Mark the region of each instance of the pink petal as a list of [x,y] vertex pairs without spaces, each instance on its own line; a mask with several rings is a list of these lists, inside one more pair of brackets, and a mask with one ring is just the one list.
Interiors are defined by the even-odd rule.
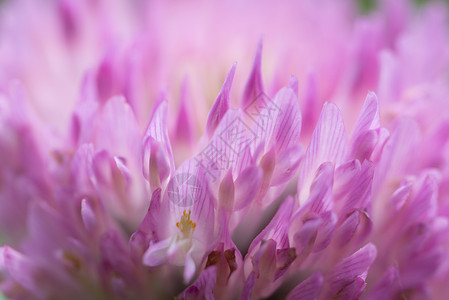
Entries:
[[231,214],[233,210],[235,194],[235,188],[231,170],[229,170],[227,174],[224,177],[220,184],[218,194],[218,199],[220,207],[224,209]]
[[301,114],[297,97],[292,89],[288,88],[283,88],[277,93],[273,99],[268,99],[263,103],[258,104],[258,110],[256,122],[254,126],[254,131],[258,138],[259,143],[263,141],[265,144],[265,150],[274,146],[278,154],[290,146],[299,143],[301,128]]
[[270,222],[252,242],[247,252],[250,253],[264,240],[271,239],[275,241],[279,248],[288,248],[289,246],[287,234],[288,227],[290,223],[290,218],[292,213],[293,203],[293,198],[289,195],[284,201]]
[[324,162],[331,162],[338,166],[346,156],[347,152],[347,141],[346,134],[342,118],[339,110],[333,103],[325,103],[319,120],[308,147],[304,158],[301,164],[298,186],[298,191],[301,191],[299,201],[304,204],[306,192],[311,182],[311,177],[318,166]]
[[387,299],[393,297],[395,293],[394,289],[393,289],[397,282],[399,274],[397,269],[394,267],[390,267],[384,274],[377,282],[367,295],[367,300]]
[[321,215],[322,221],[316,238],[314,247],[313,252],[318,252],[323,250],[328,247],[333,237],[337,221],[337,217],[336,216],[333,212],[329,211],[327,212],[326,212]]
[[346,190],[344,196],[340,194],[341,198],[339,199],[340,203],[337,204],[338,210],[339,215],[345,215],[355,209],[365,209],[370,210],[372,185],[374,174],[374,165],[372,162],[365,160],[361,166],[361,168],[357,174],[353,174],[354,176],[345,188]]
[[303,148],[298,143],[297,145],[293,145],[281,152],[278,156],[275,168],[273,172],[272,181],[272,185],[279,185],[288,181],[294,176],[304,154]]
[[188,81],[184,80],[181,90],[180,102],[180,106],[177,118],[176,128],[175,135],[175,140],[179,140],[183,141],[189,145],[193,145],[195,137],[194,118],[189,107],[190,100],[187,95],[188,95]]
[[140,131],[133,112],[130,106],[128,105],[123,97],[114,97],[105,103],[101,112],[101,117],[96,120],[96,127],[94,128],[95,136],[95,148],[101,150],[105,149],[114,156],[118,156],[137,159],[138,154],[140,150]]
[[246,281],[241,295],[240,300],[251,300],[255,284],[256,284],[256,274],[253,270],[253,272],[251,272]]
[[352,146],[351,157],[358,160],[362,161],[366,160],[370,158],[379,140],[378,133],[373,130],[369,130],[360,134],[354,141]]
[[215,299],[214,294],[214,288],[216,283],[217,271],[216,267],[212,266],[203,271],[196,281],[178,296],[177,298],[185,300],[196,299],[200,299],[211,300]]
[[318,218],[310,219],[304,222],[304,223],[299,229],[293,236],[293,245],[296,249],[298,254],[301,255],[302,259],[306,258],[312,250],[315,244],[316,238],[318,234],[318,230],[322,223],[322,221]]
[[82,220],[87,232],[92,233],[93,233],[98,226],[98,221],[99,221],[92,205],[90,200],[85,198],[81,202],[81,214]]
[[358,139],[360,135],[364,134],[366,132],[371,130],[380,128],[380,124],[379,105],[377,98],[374,92],[369,92],[367,96],[360,114],[358,119],[354,127],[352,135],[352,145]]
[[171,238],[169,238],[151,245],[148,249],[144,254],[142,260],[143,264],[149,266],[157,266],[166,262],[167,262],[168,258],[168,250],[171,245],[172,245],[173,241]]
[[286,300],[299,300],[297,299],[306,300],[317,300],[320,293],[323,285],[323,276],[320,272],[316,272],[298,285],[288,294]]
[[245,108],[255,101],[257,102],[261,94],[264,93],[264,87],[263,83],[261,66],[262,64],[262,50],[263,44],[261,39],[258,45],[254,61],[253,67],[245,87],[243,98],[242,106],[241,107]]
[[305,87],[300,99],[302,101],[303,115],[303,129],[307,135],[311,134],[315,127],[317,119],[317,110],[319,103],[318,94],[318,90],[315,73],[309,73],[306,78]]
[[[152,145],[148,141],[150,138],[157,142],[158,146],[160,147],[161,153],[167,162],[169,162],[171,172],[175,171],[174,170],[174,165],[173,154],[168,133],[167,122],[167,102],[164,100],[160,100],[156,105],[153,110],[151,120],[147,128],[143,141],[144,141],[143,158],[143,166],[148,166],[149,164],[151,150],[149,146]],[[144,170],[144,174],[147,174],[145,168]],[[160,161],[161,157],[157,160]]]
[[184,282],[186,283],[190,282],[193,277],[195,274],[196,270],[196,266],[195,262],[192,257],[192,255],[193,249],[190,249],[186,255],[184,265],[184,275],[183,273]]
[[258,193],[262,178],[262,171],[259,167],[255,166],[251,166],[244,170],[235,181],[235,201],[234,210],[237,211],[242,209],[248,206],[254,199],[254,198]]
[[240,110],[229,109],[216,129],[208,145],[195,158],[201,166],[208,174],[209,181],[213,182],[218,179],[230,168],[235,172],[240,172],[241,168],[248,164],[250,157],[245,158],[246,161],[241,161],[241,154],[251,147],[255,141],[256,137],[254,132],[245,124],[242,111]]
[[229,108],[230,104],[229,96],[232,83],[235,72],[236,67],[236,63],[234,63],[229,71],[222,88],[215,101],[209,113],[207,120],[206,127],[206,132],[210,138],[213,134],[214,130],[215,130]]
[[288,84],[288,88],[292,89],[295,95],[297,96],[298,94],[298,80],[295,76],[291,76]]
[[360,242],[367,238],[372,228],[372,222],[368,215],[363,211],[359,211],[355,210],[354,212],[350,213],[336,231],[335,236],[333,242],[337,243],[337,247],[343,247],[348,244],[352,239],[356,239],[355,243],[356,242]]
[[410,173],[414,172],[415,164],[413,163],[417,154],[417,146],[420,139],[420,134],[418,126],[414,120],[407,118],[402,118],[383,148],[381,158],[378,164],[377,163],[373,186],[373,190],[376,196],[380,191],[381,193],[383,183],[401,176],[405,173]]
[[333,201],[332,188],[334,176],[334,167],[332,163],[328,162],[329,163],[323,163],[318,169],[315,177],[311,185],[310,190],[310,194],[309,198],[306,202],[310,202],[310,211],[316,214],[320,214],[332,210],[333,206]]
[[376,247],[372,244],[368,244],[350,256],[346,258],[334,267],[331,272],[327,276],[327,281],[329,285],[329,289],[326,295],[330,297],[337,295],[342,289],[347,286],[352,290],[356,290],[361,289],[362,291],[364,287],[362,284],[366,277],[370,267],[376,257],[377,253]]

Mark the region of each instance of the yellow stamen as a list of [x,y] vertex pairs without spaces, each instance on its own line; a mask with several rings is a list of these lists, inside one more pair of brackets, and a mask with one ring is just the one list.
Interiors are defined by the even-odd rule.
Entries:
[[194,222],[190,219],[191,213],[190,209],[188,212],[188,214],[184,209],[180,222],[177,222],[176,225],[180,230],[182,234],[183,232],[184,237],[190,237],[196,227],[196,223]]

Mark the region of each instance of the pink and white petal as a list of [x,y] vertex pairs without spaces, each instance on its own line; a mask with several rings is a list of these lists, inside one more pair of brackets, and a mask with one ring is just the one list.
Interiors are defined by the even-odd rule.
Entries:
[[354,141],[352,146],[351,157],[358,160],[362,161],[370,159],[373,152],[379,140],[377,131],[373,130],[369,130],[360,134]]
[[366,98],[362,109],[358,119],[354,127],[351,140],[352,147],[354,147],[356,143],[355,142],[359,137],[361,135],[368,131],[373,130],[380,128],[380,121],[379,104],[376,96],[374,92],[369,92]]
[[288,196],[284,201],[270,222],[262,231],[258,236],[254,238],[248,250],[248,253],[252,253],[253,251],[263,240],[272,239],[277,243],[278,248],[287,248],[289,247],[287,235],[288,226],[289,226],[294,202],[292,197]]
[[334,177],[334,165],[330,162],[326,162],[321,165],[318,169],[316,173],[315,177],[310,187],[310,195],[307,200],[310,204],[310,212],[318,215],[324,212],[327,212],[333,209],[333,200],[332,189]]
[[372,185],[374,174],[374,165],[372,162],[365,160],[362,165],[360,171],[357,175],[353,180],[351,185],[347,186],[347,194],[343,199],[341,209],[338,210],[339,215],[344,215],[355,209],[365,209],[370,211],[371,205],[371,199]]
[[300,202],[302,205],[307,197],[307,192],[312,180],[315,170],[324,162],[332,162],[337,167],[347,155],[347,139],[343,121],[339,110],[334,103],[325,103],[316,128],[313,134],[304,158],[301,163],[298,184],[298,191],[300,191]]
[[138,163],[138,156],[141,148],[140,135],[140,131],[133,112],[131,108],[123,97],[113,97],[105,103],[101,111],[100,117],[96,121],[94,131],[95,136],[94,141],[95,148],[101,150],[105,149],[114,156],[120,156],[134,159],[136,164]]
[[229,100],[230,91],[235,72],[236,66],[235,62],[228,73],[224,83],[210,111],[207,119],[206,128],[207,135],[212,138],[213,133],[226,113],[230,106],[230,98]]
[[277,116],[271,137],[269,146],[276,145],[277,153],[279,153],[291,146],[299,143],[301,128],[301,114],[297,97],[293,90],[289,88],[283,88],[278,92],[273,100],[280,110]]
[[414,120],[407,118],[401,118],[398,122],[397,126],[383,148],[380,160],[376,166],[376,170],[373,185],[374,196],[378,195],[380,192],[384,191],[383,187],[385,182],[396,181],[406,173],[410,174],[414,172],[416,167],[414,163],[418,150],[418,142],[420,139],[420,134],[418,126]]
[[314,245],[313,252],[319,252],[327,248],[332,240],[337,222],[337,217],[333,212],[329,211],[321,214],[322,221]]
[[193,157],[180,166],[169,182],[166,189],[161,206],[160,214],[165,217],[161,218],[162,223],[159,224],[158,231],[163,238],[179,232],[175,222],[179,222],[184,212],[191,211],[191,220],[196,223],[196,227],[194,231],[194,237],[206,244],[211,241],[214,230],[214,219],[215,199],[211,192],[207,178],[208,174],[202,165]]
[[195,274],[196,270],[196,265],[194,260],[192,256],[193,250],[193,246],[187,253],[185,257],[184,268],[183,278],[185,283],[189,283]]
[[333,268],[327,275],[327,279],[328,285],[326,293],[326,297],[332,297],[337,294],[345,287],[351,284],[356,283],[354,287],[356,289],[359,283],[361,284],[366,278],[368,272],[377,255],[376,247],[371,242],[350,256],[344,259]]
[[168,261],[168,250],[172,245],[175,241],[176,237],[174,236],[161,241],[150,245],[150,246],[146,251],[143,256],[142,261],[143,264],[151,267],[152,266],[157,266],[162,264]]
[[237,211],[242,209],[248,206],[254,199],[254,198],[258,193],[262,178],[262,170],[257,166],[250,166],[241,173],[235,182],[235,199],[234,210]]
[[[165,157],[166,161],[168,161],[170,166],[171,173],[174,172],[174,167],[175,169],[173,154],[170,142],[168,131],[167,115],[168,107],[167,101],[162,98],[156,105],[153,110],[151,120],[146,130],[144,137],[144,143],[150,137],[156,141],[157,141],[161,148],[161,150]],[[148,160],[145,158],[149,155],[145,153],[149,150],[146,146],[143,150],[143,156],[145,160],[143,162],[144,165],[149,165]]]
[[419,188],[412,200],[410,204],[406,207],[407,215],[407,219],[411,221],[419,221],[424,222],[429,221],[436,216],[437,210],[438,183],[438,181],[433,174],[425,174],[421,180]]
[[278,155],[276,164],[273,173],[271,183],[272,185],[276,186],[286,182],[292,178],[296,173],[304,153],[303,147],[299,144],[295,144],[287,148]]
[[300,227],[298,231],[293,234],[292,239],[293,246],[295,247],[298,255],[300,256],[301,260],[304,260],[311,252],[315,244],[316,239],[318,234],[318,231],[322,223],[322,219],[316,218],[314,219],[309,219]]
[[278,154],[290,146],[299,143],[301,128],[301,114],[297,97],[293,90],[289,88],[282,88],[275,96],[273,99],[264,98],[257,108],[257,113],[253,114],[258,116],[253,127],[253,131],[256,133],[257,141],[256,145],[263,143],[265,144],[265,151],[274,147]]

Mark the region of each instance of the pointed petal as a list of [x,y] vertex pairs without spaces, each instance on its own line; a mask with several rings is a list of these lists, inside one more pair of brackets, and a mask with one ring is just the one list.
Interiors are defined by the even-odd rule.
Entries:
[[306,194],[312,179],[313,172],[317,169],[318,166],[324,162],[333,162],[337,167],[347,155],[347,141],[346,134],[342,118],[339,110],[333,103],[325,103],[317,126],[313,134],[304,158],[302,162],[301,167],[298,184],[298,191],[300,191],[300,199],[301,203],[307,199]]
[[191,112],[188,108],[191,102],[189,101],[188,94],[188,81],[189,80],[185,79],[182,86],[181,91],[180,102],[180,106],[177,118],[176,128],[175,135],[175,141],[180,140],[190,145],[194,142],[195,136],[194,123],[193,116]]
[[229,96],[232,83],[235,72],[236,67],[236,63],[234,63],[229,71],[225,81],[222,88],[213,105],[209,113],[207,120],[206,127],[206,132],[210,138],[213,134],[214,130],[215,130],[229,108],[230,106],[230,101]]
[[139,226],[137,230],[131,237],[129,241],[129,245],[131,254],[134,261],[138,261],[141,260],[144,253],[147,248],[148,248],[150,241],[154,241],[158,238],[157,234],[160,215],[161,195],[161,189],[159,188],[154,191],[151,198],[150,205],[148,209],[147,213]]
[[250,253],[264,240],[271,239],[275,241],[279,248],[288,248],[289,246],[287,234],[293,207],[293,198],[289,195],[284,201],[270,222],[252,242],[247,252]]
[[[148,140],[152,140],[156,141],[161,152],[161,154],[165,159],[165,161],[169,162],[171,172],[174,172],[174,163],[173,154],[168,133],[167,112],[168,108],[167,101],[161,99],[156,105],[153,110],[152,118],[147,128],[143,141],[144,148],[143,151],[143,159],[144,173],[148,179],[149,175],[145,167],[145,166],[149,166],[151,151],[151,144]],[[159,161],[163,160],[160,157],[158,160]]]
[[293,241],[293,245],[296,249],[299,256],[300,255],[303,260],[307,255],[309,255],[314,246],[318,232],[318,230],[322,223],[321,219],[315,218],[317,219],[311,219],[306,221],[293,236],[292,241]]
[[2,272],[6,271],[9,276],[22,287],[32,292],[34,296],[44,299],[47,295],[44,289],[40,288],[40,284],[36,281],[36,277],[31,275],[39,270],[32,262],[32,261],[21,253],[7,246],[2,246],[4,247],[0,247],[0,268]]
[[348,244],[355,237],[357,243],[367,238],[372,228],[372,222],[366,212],[355,210],[354,212],[350,213],[336,231],[335,236],[333,242],[337,244],[337,247],[343,247]]
[[255,101],[257,102],[261,94],[264,93],[264,86],[262,76],[262,72],[261,68],[262,62],[262,50],[263,44],[261,39],[257,47],[256,54],[254,60],[254,64],[247,82],[245,88],[243,97],[242,108],[245,108]]
[[288,88],[283,88],[277,93],[273,99],[269,99],[265,97],[263,103],[259,103],[257,107],[257,116],[256,123],[254,126],[254,131],[258,138],[258,143],[264,142],[267,150],[274,146],[278,154],[290,146],[299,143],[301,128],[301,114],[297,97],[292,89]]
[[236,173],[242,166],[240,159],[241,153],[244,153],[247,148],[251,147],[254,142],[256,137],[254,132],[251,131],[244,122],[243,114],[241,110],[229,109],[216,129],[209,143],[195,159],[197,160],[199,165],[208,173],[208,180],[212,182],[218,179],[229,169],[232,169]]
[[349,213],[355,209],[365,209],[370,210],[372,185],[374,174],[374,165],[372,162],[365,160],[358,171],[359,172],[354,172],[350,171],[352,176],[351,180],[347,182],[346,186],[340,186],[341,189],[339,195],[338,201],[339,201],[336,205],[336,211],[338,212],[339,216],[343,216]]
[[311,185],[310,190],[310,194],[309,198],[306,202],[310,202],[310,211],[318,215],[324,212],[330,211],[333,207],[333,200],[332,189],[334,177],[334,167],[332,163],[328,162],[322,164],[318,169],[315,177]]
[[155,189],[160,187],[169,176],[172,170],[170,158],[163,149],[163,145],[155,140],[151,137],[148,137],[144,143],[144,156],[143,173],[145,177],[149,181],[151,190],[154,191]]
[[352,136],[352,140],[353,142],[362,134],[370,130],[376,129],[380,128],[380,121],[379,104],[376,96],[374,92],[369,92],[366,98],[362,109],[358,119],[355,125],[354,130]]
[[418,124],[412,119],[402,117],[383,148],[381,158],[379,162],[376,166],[375,176],[373,186],[373,190],[376,195],[383,190],[382,187],[384,182],[388,182],[391,180],[397,180],[397,177],[401,177],[405,173],[414,173],[417,166],[414,162],[419,149],[418,144],[420,140],[420,134]]
[[291,76],[288,84],[288,87],[293,90],[294,93],[297,97],[298,93],[298,80],[295,76]]
[[96,227],[97,229],[99,224],[98,223],[99,221],[90,200],[85,198],[81,201],[81,215],[84,226],[85,227],[87,232],[91,234],[95,231]]
[[425,222],[430,220],[436,216],[437,210],[438,183],[436,178],[430,174],[426,174],[423,179],[420,187],[412,201],[407,207],[407,219],[409,220]]
[[322,223],[319,228],[314,247],[313,252],[318,252],[323,250],[328,247],[333,237],[337,221],[337,217],[336,216],[333,212],[329,211],[324,213],[323,213],[321,217],[322,219]]
[[379,137],[377,132],[373,130],[369,130],[360,134],[354,141],[352,145],[351,156],[353,158],[362,161],[370,159],[371,156],[379,140]]
[[377,253],[376,247],[372,244],[368,244],[350,256],[344,259],[332,269],[332,270],[327,276],[327,281],[329,285],[329,289],[327,293],[327,298],[335,296],[345,287],[355,283],[356,286],[350,288],[363,290],[364,286],[360,286],[364,281],[371,265],[376,257]]
[[140,133],[138,125],[131,107],[128,105],[123,97],[115,97],[107,101],[103,107],[100,118],[97,119],[96,126],[94,129],[95,137],[95,148],[100,150],[105,149],[114,156],[129,157],[133,158],[138,155],[141,146],[140,143]]

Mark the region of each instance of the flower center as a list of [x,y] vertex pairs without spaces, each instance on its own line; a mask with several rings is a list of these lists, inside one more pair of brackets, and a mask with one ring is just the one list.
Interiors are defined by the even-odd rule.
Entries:
[[185,209],[182,215],[181,218],[180,222],[177,222],[176,225],[180,230],[184,237],[185,238],[186,238],[190,237],[193,233],[196,226],[196,223],[194,222],[190,219],[191,213],[190,209],[187,214],[186,210]]

